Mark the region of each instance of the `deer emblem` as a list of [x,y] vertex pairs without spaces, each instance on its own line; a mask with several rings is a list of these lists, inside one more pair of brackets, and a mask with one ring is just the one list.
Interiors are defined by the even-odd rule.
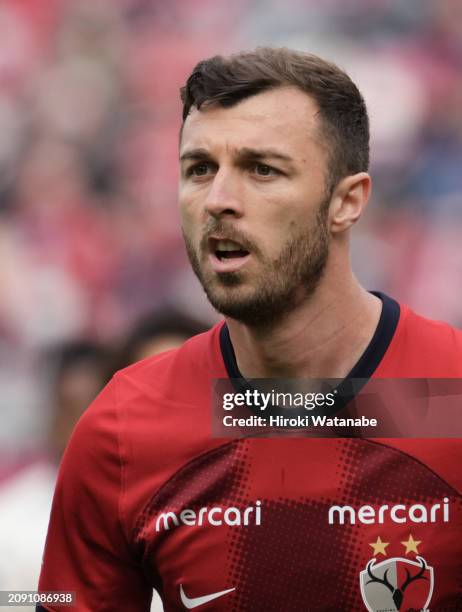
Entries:
[[397,610],[400,610],[404,596],[404,592],[411,583],[416,580],[429,580],[424,574],[427,567],[425,560],[421,557],[417,557],[422,567],[416,575],[412,576],[407,568],[405,568],[406,575],[406,579],[403,583],[400,588],[396,588],[387,580],[387,575],[390,570],[388,568],[385,572],[382,579],[378,578],[372,574],[372,569],[376,559],[372,559],[367,566],[367,572],[371,579],[366,583],[368,584],[374,582],[380,583],[387,587],[390,591]]
[[[419,609],[426,609],[430,601],[433,590],[433,568],[429,567],[424,558],[417,556],[415,561],[403,558],[396,558],[385,560],[378,564],[374,558],[368,562],[365,570],[360,573],[360,581],[363,600],[368,610],[373,611],[384,608],[386,598],[391,596],[396,610],[400,611],[403,604],[405,593],[410,584],[420,581],[425,581],[429,584],[425,589],[425,596],[422,590],[411,593],[412,607]],[[376,584],[385,586],[389,594],[387,597],[386,592],[374,589],[370,586]]]

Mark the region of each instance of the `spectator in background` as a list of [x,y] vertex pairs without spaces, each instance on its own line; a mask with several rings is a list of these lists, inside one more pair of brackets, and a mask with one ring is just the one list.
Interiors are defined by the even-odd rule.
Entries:
[[84,410],[95,397],[107,381],[105,375],[107,368],[108,357],[106,349],[93,342],[80,341],[66,344],[56,352],[54,359],[57,366],[55,379],[53,387],[53,408],[49,440],[50,458],[57,464],[60,460],[74,427]]
[[136,324],[123,342],[112,367],[111,374],[140,360],[177,347],[189,338],[207,330],[209,326],[204,323],[174,309],[169,310],[163,310],[147,315]]
[[0,491],[0,551],[0,590],[35,590],[37,584],[58,465],[73,428],[80,416],[106,382],[107,360],[106,350],[97,343],[85,341],[74,341],[63,345],[53,351],[49,358],[51,364],[52,378],[50,388],[51,418],[46,455],[23,469],[4,483]]

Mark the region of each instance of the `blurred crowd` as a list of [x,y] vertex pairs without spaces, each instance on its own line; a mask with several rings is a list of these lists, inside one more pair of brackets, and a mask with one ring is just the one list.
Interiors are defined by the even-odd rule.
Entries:
[[[176,202],[178,128],[181,110],[178,91],[194,64],[203,57],[266,44],[289,46],[318,53],[347,69],[365,94],[371,115],[374,194],[367,213],[354,236],[353,257],[358,275],[369,289],[382,289],[426,315],[462,326],[462,206],[462,3],[458,0],[267,0],[169,0],[0,0],[0,304],[0,482],[6,483],[39,456],[57,453],[49,433],[56,430],[56,375],[76,359],[82,382],[87,363],[105,363],[101,370],[92,366],[93,382],[69,383],[79,397],[79,406],[90,400],[104,382],[134,328],[149,336],[149,327],[137,327],[148,313],[174,308],[181,314],[209,323],[215,320],[190,272],[183,249]],[[135,360],[136,350],[126,360]]]

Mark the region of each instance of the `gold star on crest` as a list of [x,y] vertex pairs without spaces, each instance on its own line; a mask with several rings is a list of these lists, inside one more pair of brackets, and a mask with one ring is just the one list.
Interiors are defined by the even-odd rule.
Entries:
[[421,543],[423,541],[418,541],[414,540],[412,535],[410,533],[408,540],[406,541],[402,541],[401,543],[406,549],[405,553],[406,555],[412,552],[419,554],[418,547]]
[[382,542],[381,538],[379,537],[378,537],[375,543],[369,543],[369,547],[370,545],[374,550],[373,554],[375,556],[379,554],[381,554],[385,556],[387,555],[385,548],[390,544],[386,542]]

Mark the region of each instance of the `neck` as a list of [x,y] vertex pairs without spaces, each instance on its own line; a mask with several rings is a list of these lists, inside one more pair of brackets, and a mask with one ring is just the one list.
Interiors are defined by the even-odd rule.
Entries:
[[364,290],[351,273],[341,284],[321,282],[314,293],[278,322],[267,328],[251,327],[232,319],[226,319],[240,372],[247,378],[344,378],[351,370],[366,349],[377,327],[381,311],[381,300]]

